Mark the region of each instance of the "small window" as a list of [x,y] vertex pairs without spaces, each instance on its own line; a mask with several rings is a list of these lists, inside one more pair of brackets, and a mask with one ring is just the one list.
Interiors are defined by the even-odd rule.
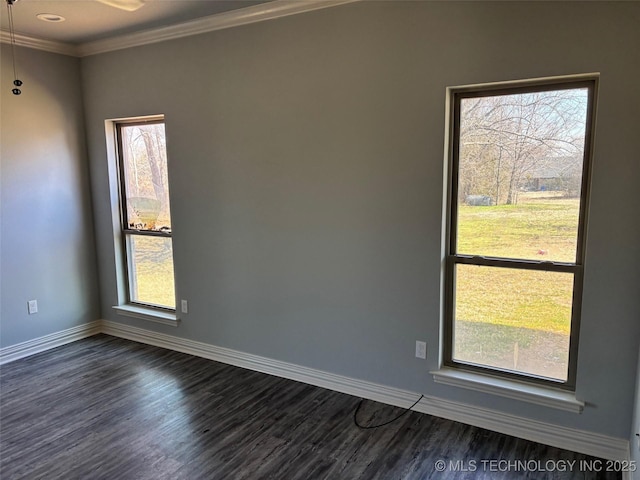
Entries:
[[450,89],[450,168],[446,270],[444,364],[451,367],[549,384],[569,389],[575,386],[588,190],[589,164],[596,78],[558,80]]
[[172,240],[172,229],[168,181],[165,131],[163,119],[156,119],[149,121],[117,122],[116,128],[119,168],[122,231],[124,255],[126,262],[126,276],[129,303],[164,309],[175,310],[175,294]]

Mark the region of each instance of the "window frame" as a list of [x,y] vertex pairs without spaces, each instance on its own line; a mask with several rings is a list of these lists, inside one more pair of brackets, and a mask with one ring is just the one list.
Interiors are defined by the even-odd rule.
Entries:
[[[447,88],[447,187],[445,227],[443,335],[442,366],[459,370],[572,391],[576,389],[577,363],[583,284],[588,208],[590,190],[598,81],[597,73],[577,76],[560,77]],[[502,95],[532,93],[577,88],[587,88],[587,115],[585,121],[585,136],[575,262],[556,262],[485,256],[457,253],[460,133],[461,99]],[[454,360],[455,297],[456,293],[455,272],[457,264],[569,273],[573,274],[573,289],[568,357],[568,369],[566,381],[484,365],[473,364]]]
[[[124,160],[124,150],[122,128],[127,127],[161,124],[166,126],[164,116],[154,116],[143,118],[120,119],[113,122],[115,142],[117,173],[117,187],[119,202],[119,219],[123,265],[123,277],[126,295],[125,296],[126,304],[136,308],[164,313],[175,314],[177,310],[177,296],[174,300],[176,307],[172,308],[168,306],[134,300],[133,291],[136,276],[131,274],[135,268],[131,252],[133,236],[167,238],[171,240],[173,252],[173,239],[172,232],[134,229],[129,227],[128,210],[126,190],[126,182]],[[175,273],[173,280],[175,292]]]

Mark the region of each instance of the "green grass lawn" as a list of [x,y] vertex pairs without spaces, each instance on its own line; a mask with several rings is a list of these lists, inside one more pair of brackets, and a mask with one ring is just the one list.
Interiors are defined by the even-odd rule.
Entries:
[[[521,195],[519,204],[488,207],[461,206],[459,210],[459,221],[458,248],[460,253],[507,257],[546,261],[575,261],[576,235],[579,206],[579,199],[569,199]],[[565,334],[569,333],[569,321],[572,299],[573,275],[564,273],[516,270],[512,269],[459,265],[457,273],[457,284],[465,294],[458,301],[457,317],[464,320],[529,328]]]
[[[456,299],[455,358],[474,363],[482,363],[510,369],[523,369],[523,362],[530,373],[561,378],[566,374],[567,350],[570,329],[573,281],[572,274],[467,265],[457,265],[456,278],[458,295]],[[548,193],[544,196],[540,194],[521,194],[518,205],[484,206],[460,206],[458,222],[458,253],[548,261],[575,262],[576,236],[579,207],[579,199],[567,199]]]
[[171,239],[159,237],[146,237],[138,236],[135,238],[134,249],[135,263],[136,267],[133,296],[136,301],[173,308],[175,308],[174,270],[173,265]]
[[579,200],[551,196],[545,197],[522,194],[517,205],[504,205],[484,207],[462,205],[459,209],[458,236],[458,253],[502,257],[568,262],[575,262],[576,239],[579,211]]

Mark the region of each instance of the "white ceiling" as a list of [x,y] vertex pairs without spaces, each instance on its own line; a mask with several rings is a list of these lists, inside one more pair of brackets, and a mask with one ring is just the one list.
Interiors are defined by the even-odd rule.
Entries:
[[[263,3],[270,0],[144,0],[144,5],[136,11],[130,12],[109,6],[94,0],[18,0],[12,7],[15,32],[20,35],[74,45],[103,40],[137,32],[169,26]],[[6,0],[0,0],[2,3],[0,11],[0,28],[7,32],[9,28]],[[65,21],[57,23],[50,23],[39,20],[35,17],[42,13],[55,14],[65,17]]]

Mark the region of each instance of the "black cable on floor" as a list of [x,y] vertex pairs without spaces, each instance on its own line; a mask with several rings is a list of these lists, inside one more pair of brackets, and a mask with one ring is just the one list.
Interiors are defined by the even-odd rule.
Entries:
[[363,429],[372,429],[381,427],[389,424],[397,420],[406,414],[410,411],[425,397],[423,393],[417,401],[403,412],[394,418],[388,421],[378,425],[374,425],[364,426],[359,423],[357,419],[357,415],[360,409],[364,399],[361,399],[357,406],[356,410],[354,412],[353,419],[354,423],[358,428]]

